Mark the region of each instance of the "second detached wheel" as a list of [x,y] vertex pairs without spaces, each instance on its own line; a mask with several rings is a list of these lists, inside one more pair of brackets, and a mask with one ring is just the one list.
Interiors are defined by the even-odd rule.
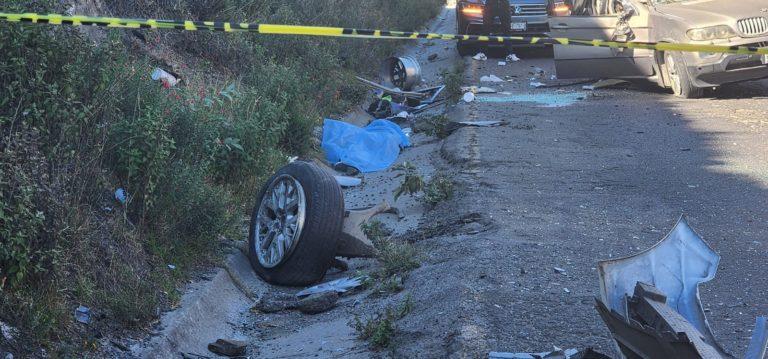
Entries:
[[280,169],[265,185],[260,192],[250,221],[248,258],[256,273],[268,282],[281,285],[302,286],[314,283],[322,279],[331,264],[337,249],[337,241],[342,229],[344,216],[344,203],[341,188],[333,177],[314,163],[297,161]]

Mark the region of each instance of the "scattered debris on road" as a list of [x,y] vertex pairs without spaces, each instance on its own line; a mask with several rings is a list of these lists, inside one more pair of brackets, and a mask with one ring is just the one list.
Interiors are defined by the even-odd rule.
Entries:
[[504,82],[504,80],[494,75],[488,75],[486,76],[482,76],[480,80],[482,82]]
[[580,351],[573,349],[569,349],[565,350],[555,347],[555,350],[550,352],[534,353],[520,353],[498,352],[493,352],[489,353],[489,359],[609,359],[611,358],[590,348]]
[[235,357],[244,356],[246,352],[247,347],[247,343],[242,341],[231,340],[225,339],[218,339],[217,341],[208,345],[208,350],[218,355],[230,357]]
[[590,85],[587,85],[583,86],[584,91],[585,90],[593,90],[612,87],[623,84],[628,84],[628,81],[615,79],[609,79],[605,80],[601,80]]
[[295,294],[298,297],[303,297],[330,291],[338,293],[345,293],[362,285],[366,278],[365,275],[361,277],[355,277],[343,278],[331,281],[307,288]]
[[516,54],[511,54],[507,56],[506,59],[507,62],[517,62],[521,60]]
[[474,60],[481,61],[486,61],[488,58],[485,54],[481,52],[482,53],[478,53],[474,56],[473,57]]
[[468,86],[466,87],[461,87],[462,92],[471,92],[474,94],[482,94],[497,93],[498,91],[494,89],[489,87]]
[[544,87],[547,85],[543,83],[538,81],[531,81],[530,84],[530,86],[536,88]]
[[505,61],[499,61],[498,64],[498,66],[506,66],[507,64],[507,62]]

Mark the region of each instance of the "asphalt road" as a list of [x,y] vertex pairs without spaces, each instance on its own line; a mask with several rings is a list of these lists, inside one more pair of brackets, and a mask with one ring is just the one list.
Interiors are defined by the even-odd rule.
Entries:
[[[496,59],[477,61],[466,58],[466,85],[487,85],[509,94],[485,95],[489,102],[476,101],[453,110],[452,117],[467,120],[504,120],[504,127],[463,129],[447,142],[442,155],[454,161],[452,172],[460,184],[459,197],[428,215],[425,224],[474,213],[493,222],[475,226],[479,230],[458,232],[420,242],[428,255],[427,264],[413,273],[407,286],[417,303],[415,313],[402,321],[396,357],[484,357],[489,351],[540,352],[557,347],[593,347],[612,354],[613,344],[594,307],[599,291],[597,261],[627,256],[648,248],[663,238],[682,214],[687,216],[691,225],[722,257],[716,279],[701,286],[701,298],[712,329],[723,346],[739,358],[745,351],[756,316],[768,315],[768,283],[765,278],[768,241],[768,87],[766,80],[724,87],[705,99],[683,101],[649,85],[628,85],[623,88],[586,91],[579,85],[537,89],[529,85],[538,67],[545,71],[536,81],[555,85],[553,60],[546,52],[517,52],[522,61],[499,66]],[[514,82],[480,83],[479,77],[492,74]],[[555,272],[555,267],[566,269],[566,275]]]

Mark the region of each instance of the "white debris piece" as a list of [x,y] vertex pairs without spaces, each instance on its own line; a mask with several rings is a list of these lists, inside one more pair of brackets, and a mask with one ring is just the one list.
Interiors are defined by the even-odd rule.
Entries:
[[335,178],[341,187],[354,187],[358,186],[363,182],[360,178],[345,176],[336,175]]
[[497,90],[489,87],[467,86],[469,87],[463,87],[460,89],[464,92],[471,92],[475,94],[482,94],[497,93]]
[[546,84],[536,81],[532,81],[530,84],[531,87],[537,88],[546,86]]
[[489,359],[534,359],[538,358],[561,357],[568,359],[575,356],[579,353],[577,349],[571,349],[563,350],[559,348],[555,347],[555,351],[551,352],[535,353],[520,353],[498,352],[489,352]]
[[498,64],[500,66],[506,66],[507,64],[507,62],[505,61],[499,61]]
[[504,82],[504,80],[495,75],[489,75],[487,76],[482,76],[480,80],[482,82]]
[[470,92],[468,92],[463,95],[463,101],[467,103],[470,103],[474,101],[476,97],[475,97],[474,93]]
[[343,278],[324,283],[304,289],[296,294],[297,297],[302,297],[329,291],[334,291],[338,293],[344,293],[361,285],[363,281],[368,278],[364,276],[359,277],[355,277]]
[[558,79],[556,75],[554,74],[550,76],[551,81],[552,80],[556,80]]
[[515,62],[520,61],[520,57],[519,59],[515,54],[511,54],[507,56],[506,59],[507,62]]
[[481,53],[478,53],[472,58],[479,61],[486,61],[488,59],[486,55],[484,53],[480,52]]
[[151,75],[152,80],[157,81],[159,80],[171,87],[175,86],[179,81],[176,77],[162,69],[158,68],[155,68]]

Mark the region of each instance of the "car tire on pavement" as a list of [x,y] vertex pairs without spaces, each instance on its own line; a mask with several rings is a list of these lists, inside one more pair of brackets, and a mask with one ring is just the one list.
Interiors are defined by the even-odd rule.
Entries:
[[315,283],[322,279],[332,263],[337,249],[337,242],[342,229],[345,209],[342,191],[336,180],[316,164],[310,162],[296,161],[278,170],[261,189],[250,221],[248,257],[251,264],[257,274],[269,283],[292,286],[302,286]]
[[667,52],[664,56],[665,62],[666,76],[669,80],[671,84],[671,87],[675,96],[689,99],[702,97],[704,93],[704,89],[695,86],[692,82],[691,77],[682,55],[677,52]]

